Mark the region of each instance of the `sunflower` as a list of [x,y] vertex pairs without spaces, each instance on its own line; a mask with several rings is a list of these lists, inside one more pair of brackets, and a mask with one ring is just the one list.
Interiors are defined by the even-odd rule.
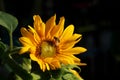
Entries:
[[33,27],[29,26],[27,27],[29,28],[22,27],[21,30],[22,37],[19,38],[19,39],[23,46],[22,47],[20,51],[20,55],[21,54],[28,52],[30,52],[29,53],[31,60],[35,61],[39,64],[40,68],[43,72],[47,70],[55,70],[59,68],[61,68],[61,64],[65,64],[65,65],[69,64],[80,65],[85,65],[85,63],[81,63],[79,57],[78,59],[75,55],[82,53],[86,51],[86,49],[82,47],[74,47],[76,43],[78,43],[81,39],[82,35],[80,34],[74,33],[73,35],[74,29],[74,25],[72,25],[72,24],[68,26],[64,29],[64,25],[65,19],[64,17],[61,17],[57,25],[56,22],[56,15],[52,16],[46,23],[44,23],[39,15],[35,15],[33,16],[34,24],[33,22]]

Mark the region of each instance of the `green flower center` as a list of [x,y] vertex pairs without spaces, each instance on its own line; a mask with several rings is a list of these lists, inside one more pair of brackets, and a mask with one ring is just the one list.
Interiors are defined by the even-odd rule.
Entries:
[[54,43],[50,41],[45,41],[47,42],[42,42],[41,45],[41,57],[47,58],[45,57],[50,57],[54,56],[54,55],[56,52],[56,48]]

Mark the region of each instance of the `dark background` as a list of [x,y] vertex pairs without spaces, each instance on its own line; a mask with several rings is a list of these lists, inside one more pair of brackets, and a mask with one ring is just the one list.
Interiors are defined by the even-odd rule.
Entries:
[[[17,18],[19,22],[17,29],[15,30],[13,34],[14,36],[14,40],[19,40],[17,39],[21,36],[20,31],[19,31],[21,27],[29,25],[30,24],[31,26],[33,21],[31,17],[35,14],[39,14],[41,17],[43,21],[45,21],[56,13],[58,21],[61,16],[64,16],[66,20],[65,22],[65,26],[67,26],[70,24],[74,24],[75,28],[75,32],[79,33],[83,35],[82,39],[77,45],[85,47],[88,51],[83,54],[77,55],[77,57],[81,58],[82,62],[88,63],[87,64],[87,66],[82,66],[81,68],[82,70],[80,74],[85,80],[105,80],[103,79],[110,80],[119,80],[120,72],[119,68],[120,68],[120,41],[119,37],[120,31],[115,27],[119,27],[119,9],[120,9],[117,2],[110,0],[0,0],[0,10],[11,14]],[[1,36],[6,33],[1,28],[0,32],[0,36],[3,41],[7,42],[6,36]],[[17,43],[13,43],[16,44],[17,46]]]

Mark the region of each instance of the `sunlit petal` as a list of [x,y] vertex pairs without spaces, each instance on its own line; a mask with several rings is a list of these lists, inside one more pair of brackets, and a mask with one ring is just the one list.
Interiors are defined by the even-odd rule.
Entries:
[[63,53],[67,53],[78,54],[82,53],[86,51],[86,49],[82,47],[77,47],[73,48],[65,50],[62,50],[59,52]]
[[73,25],[69,25],[64,31],[60,38],[60,41],[63,42],[70,38],[73,34],[74,28],[74,26]]

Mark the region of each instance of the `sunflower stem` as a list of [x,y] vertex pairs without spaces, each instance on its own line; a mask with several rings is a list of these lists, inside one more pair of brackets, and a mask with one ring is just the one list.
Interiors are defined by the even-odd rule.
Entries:
[[13,47],[13,39],[12,32],[9,33],[10,41],[10,51],[12,51]]

